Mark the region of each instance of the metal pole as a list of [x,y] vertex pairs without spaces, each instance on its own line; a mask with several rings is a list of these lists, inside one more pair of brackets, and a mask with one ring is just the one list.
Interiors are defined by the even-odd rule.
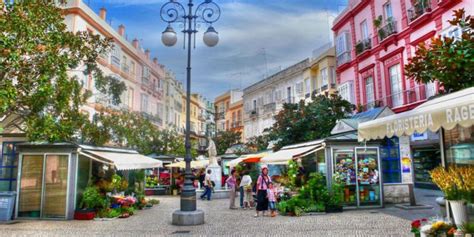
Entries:
[[187,34],[188,38],[187,72],[186,113],[186,123],[185,146],[186,152],[185,161],[186,165],[185,170],[185,180],[183,189],[181,193],[181,211],[196,211],[196,192],[192,182],[191,163],[192,157],[191,153],[190,128],[191,93],[191,49],[192,45],[191,42],[194,31],[192,28],[193,14],[193,4],[192,0],[189,0],[188,7],[188,13],[186,17],[188,22],[188,29],[184,29]]

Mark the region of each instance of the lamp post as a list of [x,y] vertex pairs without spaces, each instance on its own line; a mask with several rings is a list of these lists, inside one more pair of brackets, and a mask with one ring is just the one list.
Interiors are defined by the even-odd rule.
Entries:
[[192,183],[191,162],[190,121],[191,87],[191,49],[194,42],[194,49],[196,45],[196,36],[198,24],[204,24],[209,26],[203,36],[203,40],[206,45],[210,47],[216,46],[219,40],[218,34],[212,25],[215,22],[220,19],[220,9],[218,5],[211,0],[205,0],[194,9],[194,5],[193,0],[188,0],[188,4],[184,5],[175,0],[171,0],[162,6],[160,11],[161,19],[169,24],[162,35],[162,41],[165,46],[169,47],[174,46],[177,42],[177,34],[170,24],[175,23],[179,23],[183,24],[184,43],[183,48],[187,49],[187,77],[186,106],[186,118],[185,147],[186,151],[185,160],[186,164],[185,171],[185,180],[183,189],[181,194],[180,209],[172,213],[172,223],[175,225],[197,225],[204,224],[204,211],[196,209],[196,191]]

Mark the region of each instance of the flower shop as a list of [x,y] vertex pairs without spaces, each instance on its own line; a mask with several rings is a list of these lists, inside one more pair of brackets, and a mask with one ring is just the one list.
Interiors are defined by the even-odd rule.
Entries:
[[131,216],[136,210],[146,208],[158,203],[158,200],[146,200],[144,195],[145,177],[144,170],[162,167],[162,162],[142,155],[133,150],[72,144],[73,143],[23,143],[18,145],[19,156],[17,193],[15,211],[15,218],[22,219],[79,219],[83,220],[98,219],[107,219],[120,217],[125,218]]
[[[453,235],[461,236],[468,233],[473,233],[474,207],[474,116],[474,87],[473,87],[430,100],[410,111],[362,123],[359,127],[359,141],[366,141],[388,137],[406,138],[416,133],[420,134],[428,131],[440,133],[439,145],[441,152],[441,165],[429,172],[432,180],[444,194],[446,202],[447,216],[442,218],[431,218],[416,220],[412,223],[413,232],[422,236]],[[413,169],[412,155],[409,149],[404,149],[400,146],[402,160],[407,161],[402,164],[408,169]],[[408,182],[413,182],[413,177],[408,174],[405,178]]]

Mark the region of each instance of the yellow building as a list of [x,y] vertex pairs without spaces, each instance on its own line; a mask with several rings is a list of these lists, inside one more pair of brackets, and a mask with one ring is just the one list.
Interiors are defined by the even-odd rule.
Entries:
[[[312,91],[314,94],[319,95],[327,93],[333,93],[337,91],[336,73],[335,70],[336,66],[335,47],[328,48],[327,46],[313,52],[313,57],[310,62],[310,66],[305,73],[305,91]],[[308,87],[311,87],[311,90],[307,90]],[[310,97],[310,94],[305,97]]]
[[216,97],[214,104],[215,106],[216,117],[215,115],[217,131],[238,131],[242,133],[242,139],[243,137],[243,98],[242,100],[243,92],[240,90],[230,90]]

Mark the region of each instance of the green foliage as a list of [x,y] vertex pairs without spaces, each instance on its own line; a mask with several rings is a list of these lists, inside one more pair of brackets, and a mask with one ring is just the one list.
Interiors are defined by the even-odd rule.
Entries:
[[153,205],[157,205],[161,202],[157,199],[152,199],[148,200],[148,204],[149,203]]
[[333,208],[341,207],[344,199],[344,184],[341,182],[335,179],[334,178],[331,187],[329,191],[329,194],[326,205],[329,207],[335,207]]
[[288,185],[289,188],[294,189],[296,188],[296,183],[298,172],[298,163],[292,160],[288,162],[288,169],[287,173],[289,182]]
[[259,152],[267,150],[270,140],[270,137],[267,135],[259,135],[261,136],[256,136],[248,139],[246,146],[253,152]]
[[410,58],[410,63],[405,66],[406,75],[421,83],[428,83],[438,80],[447,92],[456,91],[474,86],[474,19],[471,15],[466,16],[464,9],[454,10],[454,19],[448,22],[453,26],[459,26],[462,30],[462,34],[461,39],[456,40],[452,38],[444,37],[445,38],[437,37],[433,38],[430,45],[420,43],[414,57]]
[[226,150],[232,146],[233,145],[240,143],[241,139],[241,134],[240,132],[230,131],[220,131],[214,139],[215,145],[216,143],[217,155],[221,155],[225,154]]
[[460,226],[460,228],[463,232],[465,234],[469,233],[470,234],[474,234],[474,222],[468,222],[470,223],[465,223]]
[[348,116],[351,111],[353,106],[347,101],[343,100],[340,96],[335,94],[325,96],[323,95],[313,97],[313,101],[306,104],[303,100],[297,104],[284,104],[282,109],[275,117],[275,122],[273,126],[269,131],[269,135],[272,140],[278,141],[274,148],[278,149],[286,145],[287,145],[319,139],[329,136],[331,131],[336,124],[337,121]]
[[108,202],[106,198],[102,195],[100,193],[98,188],[94,186],[88,186],[83,193],[81,204],[82,207],[88,209],[93,209],[97,210],[108,206]]
[[54,5],[54,1],[1,1],[0,6],[1,11],[0,18],[0,71],[0,117],[11,116],[23,121],[23,126],[16,127],[25,132],[29,140],[54,142],[61,141],[77,141],[77,132],[85,128],[88,122],[87,116],[78,110],[91,95],[82,86],[81,78],[88,74],[94,78],[96,89],[102,93],[111,97],[112,103],[120,104],[120,96],[125,88],[125,84],[113,78],[104,76],[97,64],[98,57],[109,51],[111,46],[111,41],[92,34],[88,32],[70,32],[65,25],[62,10]]

